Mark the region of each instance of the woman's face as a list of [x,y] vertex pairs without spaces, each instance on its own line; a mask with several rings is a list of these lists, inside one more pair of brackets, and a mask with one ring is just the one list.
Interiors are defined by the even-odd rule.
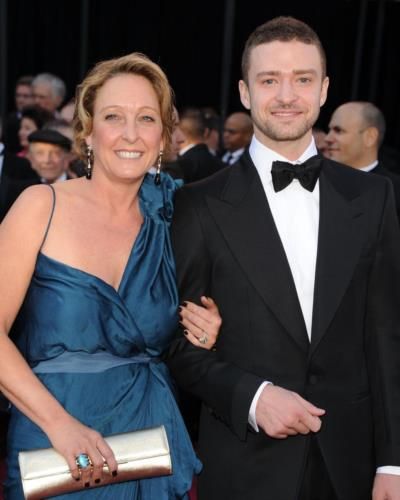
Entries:
[[19,140],[20,144],[23,149],[27,149],[29,144],[27,138],[31,133],[37,130],[37,126],[33,120],[27,117],[23,117],[21,120],[20,127],[18,132]]
[[86,139],[87,144],[93,148],[94,159],[93,176],[102,174],[111,179],[125,182],[141,179],[149,169],[156,163],[159,152],[163,147],[162,133],[163,129],[157,96],[150,82],[142,76],[129,74],[122,74],[114,77],[106,82],[98,91],[94,105],[92,133]]

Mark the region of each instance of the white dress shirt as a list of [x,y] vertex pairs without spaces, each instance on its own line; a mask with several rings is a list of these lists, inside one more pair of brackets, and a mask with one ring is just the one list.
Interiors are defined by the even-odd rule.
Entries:
[[[253,136],[249,150],[250,156],[259,174],[277,230],[283,245],[295,285],[308,336],[311,340],[314,289],[318,239],[319,215],[319,180],[311,192],[302,187],[299,181],[295,179],[283,190],[275,192],[272,182],[271,169],[273,161],[286,161],[294,164],[303,163],[309,158],[318,154],[313,136],[309,145],[300,157],[296,161],[291,161],[263,145]],[[258,427],[255,414],[258,400],[265,386],[271,382],[266,381],[260,386],[253,399],[249,413],[249,424],[258,432]],[[400,467],[379,467],[377,472],[390,473],[400,475]]]
[[231,165],[235,163],[245,151],[245,147],[232,151],[227,151],[222,157],[222,161],[227,164]]
[[359,169],[360,171],[369,172],[375,168],[378,164],[378,159],[371,164],[366,166]]

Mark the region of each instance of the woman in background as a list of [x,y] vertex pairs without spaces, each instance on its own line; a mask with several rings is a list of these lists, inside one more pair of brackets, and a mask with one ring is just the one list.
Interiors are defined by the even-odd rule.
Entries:
[[27,155],[29,146],[28,137],[31,133],[43,127],[47,123],[53,119],[53,117],[51,113],[37,106],[32,106],[24,108],[21,112],[21,116],[20,127],[18,133],[19,140],[21,149],[17,155],[21,157],[26,157]]

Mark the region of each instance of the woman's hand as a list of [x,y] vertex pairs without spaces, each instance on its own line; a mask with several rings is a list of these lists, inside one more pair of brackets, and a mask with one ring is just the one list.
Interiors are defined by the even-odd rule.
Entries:
[[194,345],[208,350],[212,349],[217,340],[222,321],[218,308],[214,301],[210,297],[201,296],[201,302],[203,306],[199,306],[191,302],[186,301],[180,309],[181,323],[185,328],[184,332],[188,340]]
[[[117,463],[112,450],[100,434],[96,431],[84,425],[68,414],[61,422],[51,424],[50,428],[46,428],[46,432],[53,446],[66,460],[70,469],[72,477],[77,481],[81,480],[85,486],[89,487],[90,483],[101,484],[103,471],[104,462],[107,463],[109,474],[116,476],[118,467]],[[93,466],[79,469],[76,463],[76,457],[82,454],[87,454]]]

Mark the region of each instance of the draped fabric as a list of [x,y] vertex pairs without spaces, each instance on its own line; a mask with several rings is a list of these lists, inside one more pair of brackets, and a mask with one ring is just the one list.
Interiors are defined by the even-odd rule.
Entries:
[[[174,398],[168,370],[159,357],[170,341],[176,327],[178,299],[175,281],[175,268],[169,237],[169,226],[173,210],[172,199],[177,184],[168,176],[163,175],[161,186],[155,186],[152,177],[148,175],[144,180],[140,193],[140,205],[144,220],[133,247],[118,290],[95,276],[39,253],[33,278],[18,319],[20,327],[18,343],[30,366],[37,371],[37,375],[49,390],[71,414],[87,425],[99,431],[103,436],[164,424],[166,428],[172,454],[173,476],[134,481],[87,490],[83,493],[69,494],[64,498],[83,497],[93,499],[165,499],[184,498],[191,485],[193,474],[199,472],[201,466],[194,453]],[[19,450],[51,447],[45,434],[32,422],[13,407],[8,439],[9,449],[8,463],[9,475],[6,484],[6,498],[16,500],[22,498],[17,457]],[[109,353],[111,359],[123,359],[114,366],[104,365],[104,370],[91,372],[84,365],[79,371],[79,359],[92,355],[93,360],[100,353]],[[77,359],[73,368],[57,372],[46,370],[46,363],[50,365],[59,358],[67,356]],[[130,358],[137,360],[142,358],[147,362],[129,362]]]

